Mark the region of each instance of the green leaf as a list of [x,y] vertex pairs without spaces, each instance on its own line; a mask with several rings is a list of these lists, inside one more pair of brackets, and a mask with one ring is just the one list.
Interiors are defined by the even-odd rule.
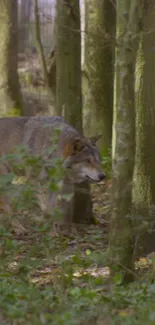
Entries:
[[120,273],[117,273],[113,278],[114,283],[118,285],[121,285],[123,281],[123,275],[120,271]]

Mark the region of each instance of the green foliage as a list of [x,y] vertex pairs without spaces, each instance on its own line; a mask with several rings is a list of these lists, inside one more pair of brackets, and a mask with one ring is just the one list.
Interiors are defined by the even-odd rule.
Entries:
[[19,105],[18,109],[17,107],[15,108],[10,109],[7,115],[8,117],[19,116],[21,115],[22,107],[22,105]]
[[[151,281],[153,273],[147,278],[138,280],[127,286],[121,286],[122,280],[120,273],[113,280],[113,284],[109,286],[109,272],[107,255],[104,251],[104,235],[100,227],[84,228],[82,233],[71,229],[66,234],[60,233],[58,237],[53,237],[53,217],[45,219],[36,208],[37,204],[36,192],[39,183],[38,177],[45,166],[48,178],[40,179],[43,187],[54,192],[59,190],[59,182],[63,174],[62,162],[58,159],[52,159],[52,165],[42,157],[36,157],[25,148],[19,147],[17,151],[1,159],[4,165],[11,164],[12,172],[5,176],[0,176],[0,189],[1,195],[9,194],[14,210],[14,214],[21,217],[21,220],[26,222],[28,233],[26,237],[17,237],[13,235],[10,228],[6,223],[6,218],[1,218],[0,233],[1,242],[0,247],[0,323],[5,325],[39,325],[43,324],[64,325],[91,325],[106,324],[107,319],[110,324],[154,325],[155,321],[154,307],[155,303],[155,285]],[[45,157],[50,157],[56,147],[56,137],[53,144],[45,153]],[[17,175],[24,171],[26,179],[13,179]],[[110,164],[110,159],[104,157],[104,169],[107,162],[107,169]],[[60,216],[60,210],[53,211],[57,220]],[[30,177],[27,183],[26,176]],[[70,196],[65,197],[69,200]]]
[[103,167],[103,168],[108,176],[108,178],[111,178],[112,168],[112,164],[111,153],[109,149],[107,150],[101,150],[102,163]]
[[17,213],[22,211],[31,209],[37,206],[38,202],[37,195],[39,189],[41,185],[43,191],[58,192],[61,188],[61,181],[63,177],[64,171],[62,164],[62,160],[60,159],[51,157],[57,145],[58,137],[60,130],[56,130],[55,136],[53,136],[50,147],[44,150],[44,157],[34,155],[27,147],[23,146],[18,146],[15,151],[9,154],[4,156],[0,159],[0,163],[6,167],[9,165],[12,171],[6,175],[0,175],[0,192],[2,196],[5,195],[9,196],[14,211]]
[[[116,284],[110,287],[108,279],[105,273],[106,266],[104,257],[102,255],[102,265],[99,261],[100,252],[88,250],[83,251],[75,245],[74,249],[67,249],[72,240],[71,238],[63,238],[55,239],[55,245],[50,245],[51,240],[46,232],[41,242],[37,244],[32,241],[29,243],[25,240],[24,255],[21,249],[21,245],[15,240],[5,241],[5,260],[0,267],[0,304],[3,317],[11,324],[44,324],[64,325],[73,324],[78,325],[87,324],[100,324],[98,320],[104,322],[107,318],[111,320],[112,324],[133,324],[138,325],[143,324],[153,325],[155,321],[154,307],[155,301],[155,285],[148,280],[138,281],[127,286],[120,286],[117,279]],[[91,244],[92,239],[90,235],[87,245]],[[15,255],[10,255],[13,249],[17,251]],[[49,246],[46,244],[49,240]],[[1,232],[5,238],[5,234]],[[16,258],[20,255],[19,259]]]

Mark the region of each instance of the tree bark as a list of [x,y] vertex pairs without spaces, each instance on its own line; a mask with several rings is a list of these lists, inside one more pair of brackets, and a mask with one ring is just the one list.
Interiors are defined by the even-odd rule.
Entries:
[[154,151],[155,145],[155,139],[154,135],[155,127],[155,98],[154,94],[155,74],[155,60],[154,56],[155,40],[155,2],[152,0],[145,0],[142,17],[143,24],[143,28],[140,45],[138,53],[137,66],[136,95],[136,154],[134,180],[133,201],[137,219],[137,225],[135,233],[138,250],[143,249],[145,253],[149,253],[155,249],[155,172],[154,174],[155,159]]
[[[57,27],[56,36],[56,82],[56,109],[59,115],[63,114],[66,120],[83,134],[82,121],[82,102],[81,79],[81,45],[80,22],[79,0],[72,1],[68,0],[65,1],[57,0],[57,16],[56,29]],[[67,219],[77,223],[91,223],[94,221],[92,213],[92,203],[89,183],[75,185],[74,188],[73,199],[71,203],[72,207],[71,211],[72,215],[70,216],[68,212]]]
[[133,270],[134,266],[133,255],[132,216],[132,183],[134,166],[135,146],[135,94],[134,90],[135,78],[135,65],[137,49],[138,44],[137,40],[139,33],[139,22],[140,0],[130,1],[132,0],[117,0],[117,42],[118,46],[116,54],[116,69],[115,73],[116,85],[115,91],[116,101],[116,106],[114,130],[113,130],[115,138],[113,145],[115,145],[113,160],[112,198],[112,214],[110,224],[110,238],[109,242],[111,265],[111,270],[113,274],[121,273],[123,281],[129,281],[133,279]]
[[0,60],[0,108],[1,106],[0,113],[1,116],[14,115],[22,115],[22,103],[21,96],[20,87],[17,69],[17,62],[18,58],[17,51],[18,42],[17,27],[17,0],[0,0]]
[[25,43],[28,42],[29,35],[30,21],[31,16],[32,0],[22,0],[21,2],[19,16],[19,52],[22,53],[24,52],[27,44]]
[[81,45],[80,22],[80,18],[79,1],[77,0],[73,2],[69,0],[64,1],[58,0],[57,5],[56,34],[57,34],[56,41],[56,105],[60,116],[63,111],[66,120],[70,123],[75,126],[80,130],[82,130],[82,104],[81,81]]
[[[86,25],[85,48],[85,68],[87,72],[88,80],[88,93],[85,108],[86,110],[86,128],[89,135],[95,134],[97,132],[102,132],[103,134],[101,145],[106,149],[111,148],[112,136],[113,103],[114,68],[115,39],[116,21],[116,14],[115,1],[103,0],[99,1],[91,0],[86,0]],[[88,117],[88,124],[87,122]]]

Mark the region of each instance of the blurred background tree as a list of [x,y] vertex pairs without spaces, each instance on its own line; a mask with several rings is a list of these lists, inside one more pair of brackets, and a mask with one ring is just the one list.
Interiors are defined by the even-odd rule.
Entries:
[[18,28],[17,17],[18,4],[17,0],[1,0],[0,3],[0,108],[1,116],[14,115],[20,115],[23,113],[22,106],[22,98],[21,94],[17,68],[18,62]]

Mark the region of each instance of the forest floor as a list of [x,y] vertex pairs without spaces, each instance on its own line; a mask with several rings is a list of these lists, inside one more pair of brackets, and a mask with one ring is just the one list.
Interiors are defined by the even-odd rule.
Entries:
[[16,236],[0,227],[1,244],[0,251],[0,325],[51,325],[103,325],[122,324],[155,325],[155,285],[152,280],[153,275],[151,258],[142,257],[136,264],[135,282],[126,286],[121,286],[121,279],[119,274],[113,280],[113,285],[109,280],[109,269],[107,265],[106,253],[108,238],[108,227],[110,211],[110,181],[93,187],[94,212],[97,220],[97,224],[92,226],[69,227],[64,229],[57,235],[47,227],[42,226],[38,229],[36,225],[32,222],[29,228],[28,234],[24,236]]

